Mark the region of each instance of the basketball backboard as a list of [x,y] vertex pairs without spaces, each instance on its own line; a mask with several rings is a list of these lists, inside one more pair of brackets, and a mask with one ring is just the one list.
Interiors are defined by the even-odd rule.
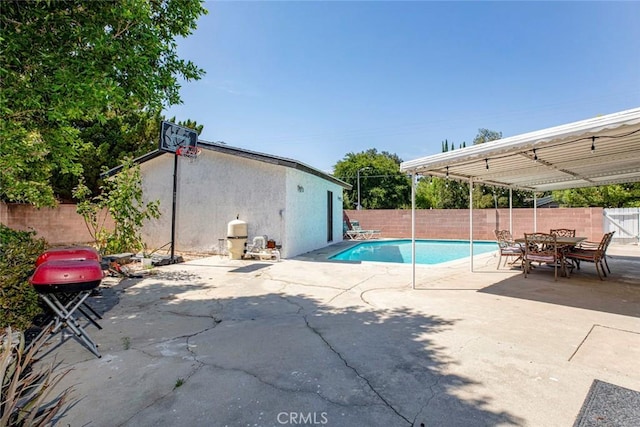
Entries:
[[192,147],[193,149],[197,148],[198,138],[197,132],[191,129],[174,124],[174,123],[163,121],[161,123],[161,129],[159,149],[163,151],[175,153],[179,147]]

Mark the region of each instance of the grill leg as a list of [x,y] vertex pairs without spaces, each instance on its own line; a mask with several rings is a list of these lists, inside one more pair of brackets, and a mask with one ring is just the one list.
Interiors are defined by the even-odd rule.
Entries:
[[[84,302],[83,305],[95,316],[99,319],[102,319],[101,315],[94,310],[87,302]],[[83,313],[84,315],[84,312]]]
[[[81,313],[95,326],[99,329],[101,330],[102,328],[95,320],[84,311],[82,307],[79,307],[78,310]],[[95,313],[92,308],[85,303],[86,304],[82,304],[86,307],[91,311]],[[99,315],[97,317],[101,318]]]
[[54,312],[56,316],[54,321],[55,325],[51,333],[54,334],[64,327],[69,327],[91,352],[99,358],[101,357],[96,344],[82,327],[78,321],[73,315],[74,311],[78,309],[84,302],[91,292],[83,291],[74,296],[72,299],[65,304],[53,293],[47,294],[41,293],[40,296],[45,302]]

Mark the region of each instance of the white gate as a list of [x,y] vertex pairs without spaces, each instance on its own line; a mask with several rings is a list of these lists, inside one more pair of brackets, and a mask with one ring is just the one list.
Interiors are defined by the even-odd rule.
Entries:
[[613,242],[616,243],[631,243],[640,244],[640,208],[617,208],[613,209],[604,209],[603,229],[605,233],[615,231]]

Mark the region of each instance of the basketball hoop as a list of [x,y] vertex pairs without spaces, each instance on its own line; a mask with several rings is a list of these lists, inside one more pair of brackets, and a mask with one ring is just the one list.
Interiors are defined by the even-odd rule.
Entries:
[[179,147],[176,151],[176,155],[177,155],[187,158],[191,164],[192,163],[195,162],[199,156],[202,150],[201,148],[188,145],[190,146],[183,146]]

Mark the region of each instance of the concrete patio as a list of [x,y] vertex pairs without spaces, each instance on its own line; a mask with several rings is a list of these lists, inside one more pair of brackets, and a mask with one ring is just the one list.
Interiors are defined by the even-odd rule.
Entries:
[[526,280],[518,269],[496,269],[497,259],[493,253],[476,257],[476,272],[470,273],[467,260],[416,268],[417,290],[411,290],[411,265],[329,262],[326,257],[354,243],[343,243],[278,263],[227,260],[216,256],[158,268],[146,279],[105,280],[101,295],[90,303],[103,313],[102,330],[86,327],[102,353],[100,360],[74,340],[57,335],[49,340],[44,361],[55,359],[71,369],[58,388],[73,386],[73,404],[55,421],[58,426],[269,426],[294,425],[363,426],[573,426],[594,378],[640,392],[640,249],[636,246],[610,246],[611,276],[600,282],[592,265],[586,265],[570,277],[553,281],[553,269],[537,268]]

